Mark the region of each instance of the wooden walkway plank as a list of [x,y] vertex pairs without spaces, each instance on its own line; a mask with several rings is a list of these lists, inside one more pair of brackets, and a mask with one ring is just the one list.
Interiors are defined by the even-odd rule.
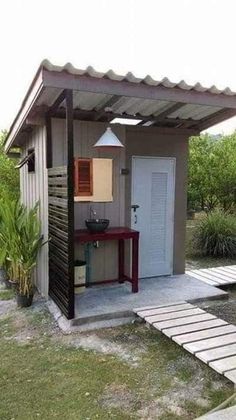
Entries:
[[225,346],[208,350],[202,352],[198,352],[195,356],[204,362],[207,363],[224,358],[230,356],[236,355],[236,344],[231,344]]
[[198,269],[190,270],[186,271],[186,274],[199,280],[207,284],[217,287],[219,287],[223,285],[228,285],[236,283],[236,268],[235,264],[230,266],[223,266],[204,269]]
[[179,318],[183,318],[188,317],[195,315],[203,314],[204,312],[203,310],[198,308],[193,308],[195,309],[189,309],[181,311],[168,313],[164,314],[147,316],[144,316],[144,319],[148,322],[152,324],[155,322],[165,321],[173,319],[176,320]]
[[201,276],[197,273],[192,272],[194,271],[186,271],[186,274],[197,279],[206,283],[213,286],[218,286],[219,284],[218,282],[207,279],[202,276]]
[[236,333],[231,333],[233,334],[229,334],[218,337],[203,340],[191,343],[185,344],[183,347],[190,352],[194,354],[200,351],[211,349],[211,348],[224,346],[228,344],[232,344],[236,343]]
[[225,325],[227,325],[227,322],[223,320],[219,319],[211,319],[213,320],[199,322],[191,324],[176,327],[170,328],[167,329],[162,331],[164,334],[171,338],[177,335],[191,333],[197,331],[202,331],[208,329]]
[[[207,364],[216,371],[223,375],[236,384],[236,325],[230,324],[223,320],[187,302],[173,302],[172,304],[143,307],[134,309],[134,312],[148,323],[181,346],[186,350],[195,355],[198,359]],[[234,266],[218,267],[209,269],[186,271],[186,274],[199,279],[204,282],[218,287],[227,284],[236,283],[234,279],[234,270],[236,275],[236,265]]]
[[216,316],[207,313],[203,313],[203,314],[176,319],[165,321],[159,322],[155,322],[154,321],[153,326],[161,331],[168,328],[172,328],[177,326],[181,326],[195,323],[203,321],[206,321],[216,319]]
[[211,273],[202,270],[198,270],[198,273],[196,273],[206,279],[217,282],[219,286],[220,285],[223,285],[228,283],[228,281],[224,279],[219,278],[219,277],[212,272],[209,272]]
[[230,279],[231,279],[232,282],[236,282],[236,272],[235,274],[228,272],[224,271],[223,269],[217,268],[212,268],[212,271],[220,275],[226,276]]
[[230,380],[235,384],[236,384],[236,369],[229,371],[227,371],[224,375],[225,377]]
[[178,302],[173,302],[168,304],[156,305],[155,305],[144,307],[135,308],[132,310],[136,313],[143,311],[145,311],[150,309],[161,308],[167,308],[175,305],[179,305],[186,304],[186,301],[176,301]]
[[201,331],[194,332],[187,334],[178,335],[178,336],[172,338],[175,342],[181,345],[198,341],[209,338],[222,336],[227,334],[236,332],[236,326],[228,324],[228,325],[221,326],[216,328],[209,329]]
[[205,269],[201,271],[209,275],[213,275],[215,277],[221,279],[219,280],[232,281],[232,278],[226,274],[222,274],[217,272],[217,269],[211,268],[213,269]]
[[220,267],[220,270],[226,274],[233,276],[235,279],[236,277],[236,272],[232,271],[234,270],[229,269],[226,267]]
[[227,274],[233,275],[236,279],[236,269],[233,269],[229,266],[230,267],[227,266],[223,267],[218,267]]
[[210,362],[209,365],[211,367],[218,372],[218,373],[223,374],[226,372],[231,370],[236,369],[236,356],[231,356],[219,360],[217,361]]
[[168,313],[174,312],[178,312],[184,310],[196,308],[196,307],[188,303],[185,303],[181,305],[175,305],[167,307],[158,308],[148,309],[150,310],[138,311],[137,314],[142,317]]

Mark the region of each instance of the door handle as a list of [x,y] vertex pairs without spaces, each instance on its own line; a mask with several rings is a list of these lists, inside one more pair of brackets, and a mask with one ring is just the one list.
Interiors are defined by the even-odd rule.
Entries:
[[140,206],[136,204],[137,205],[131,205],[131,207],[135,213],[136,211]]

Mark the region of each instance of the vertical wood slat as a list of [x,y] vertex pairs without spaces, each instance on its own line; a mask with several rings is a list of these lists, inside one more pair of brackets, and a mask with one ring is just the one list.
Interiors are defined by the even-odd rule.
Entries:
[[[65,179],[66,181],[66,187],[68,192],[68,171],[67,167],[48,169],[48,182],[50,186],[51,180],[56,178],[58,181],[57,188],[60,201],[56,201],[53,205],[51,199],[55,200],[55,192],[48,188],[49,206],[49,235],[50,239],[49,246],[49,294],[59,307],[65,316],[69,319],[74,318],[74,297],[72,291],[74,292],[74,287],[72,288],[74,284],[74,265],[73,250],[71,246],[71,217],[74,217],[70,213],[69,201],[68,197],[62,198],[60,196],[60,189],[65,187]],[[59,250],[55,252],[55,246],[60,243],[61,240],[63,243],[63,250],[64,258],[57,257],[60,255],[61,246],[57,248]],[[62,295],[62,286],[66,293]],[[61,286],[60,288],[58,282],[60,282]]]
[[[48,182],[49,186],[48,190],[49,204],[49,229],[51,240],[49,244],[49,293],[52,298],[57,304],[61,310],[68,319],[74,318],[74,156],[73,133],[73,95],[71,90],[64,90],[66,106],[66,131],[67,163],[66,167],[51,168],[53,160],[53,156],[51,132],[51,121],[49,117],[47,122],[49,143],[48,146],[47,163],[48,167]],[[55,244],[59,242],[61,237],[63,237],[63,252],[66,258],[61,261],[55,252]],[[55,224],[53,220],[55,213],[61,222]],[[66,221],[67,230],[66,235],[63,225]],[[62,293],[63,289],[67,293]],[[67,194],[64,193],[66,188]],[[63,194],[59,191],[63,191]],[[67,260],[65,265],[65,259]]]

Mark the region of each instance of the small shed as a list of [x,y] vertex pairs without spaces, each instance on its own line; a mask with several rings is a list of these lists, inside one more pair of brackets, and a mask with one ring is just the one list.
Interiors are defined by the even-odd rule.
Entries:
[[[203,130],[236,115],[236,94],[229,89],[219,90],[214,86],[207,88],[198,83],[192,87],[184,82],[172,83],[166,78],[158,82],[150,76],[138,79],[131,72],[122,77],[111,70],[106,73],[100,73],[89,67],[85,70],[76,69],[70,64],[56,66],[45,60],[39,68],[8,134],[5,145],[6,153],[16,146],[21,148],[22,157],[20,175],[22,201],[29,207],[39,200],[43,235],[49,242],[42,250],[38,258],[36,278],[37,288],[47,298],[49,294],[69,320],[75,315],[74,265],[77,259],[86,260],[86,286],[102,282],[109,282],[114,278],[121,282],[131,280],[133,292],[137,292],[137,279],[171,275],[185,273],[185,238],[188,140],[190,136],[197,135]],[[85,228],[85,219],[109,219],[109,227],[105,236],[88,237]],[[98,148],[93,146],[103,134],[110,127],[124,147]],[[124,124],[116,123],[116,118],[123,119]],[[140,240],[138,249],[138,235]]]

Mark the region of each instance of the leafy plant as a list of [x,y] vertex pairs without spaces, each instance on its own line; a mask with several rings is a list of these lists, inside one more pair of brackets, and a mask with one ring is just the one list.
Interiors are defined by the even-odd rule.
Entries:
[[6,131],[0,131],[0,198],[7,198],[14,200],[18,198],[20,190],[19,187],[19,170],[15,169],[16,159],[9,158],[4,151],[4,144],[7,133]]
[[211,137],[208,135],[202,135],[198,137],[191,137],[189,145],[188,197],[188,209],[198,209],[210,211],[217,207],[221,207],[226,211],[230,210],[233,211],[236,207],[236,132],[230,136],[225,136],[218,138]]
[[199,252],[204,256],[223,257],[227,257],[232,258],[236,257],[236,218],[232,215],[219,210],[211,212],[203,218],[199,224],[198,224],[194,233],[194,245]]
[[39,204],[37,203],[32,209],[28,210],[25,205],[17,201],[5,200],[1,200],[0,205],[0,264],[4,265],[7,270],[10,279],[16,283],[17,292],[21,295],[28,296],[33,293],[33,287],[32,274],[35,267],[38,253],[44,244],[41,234],[41,225],[38,219],[38,210]]

